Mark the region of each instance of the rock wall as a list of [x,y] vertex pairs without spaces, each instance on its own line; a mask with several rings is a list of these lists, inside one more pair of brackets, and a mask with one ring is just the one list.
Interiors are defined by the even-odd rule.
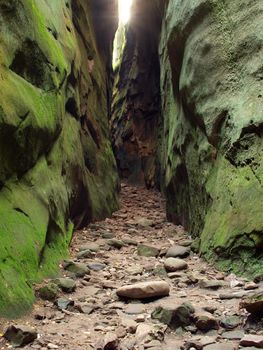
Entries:
[[125,37],[125,41],[123,44],[119,43],[119,51],[124,46],[120,61],[115,73],[115,83],[113,96],[112,119],[111,117],[114,150],[120,172],[120,176],[126,178],[130,181],[137,183],[145,183],[149,187],[154,186],[158,180],[158,168],[156,154],[156,149],[160,119],[160,96],[159,79],[160,71],[159,67],[158,46],[160,30],[160,18],[158,6],[151,0],[143,0],[145,1],[134,0],[132,8],[132,17],[130,23],[118,33],[120,38]]
[[245,274],[263,273],[263,225],[262,214],[263,192],[263,143],[262,139],[263,127],[263,29],[263,3],[259,0],[171,0],[162,2],[164,6],[164,13],[159,50],[161,66],[161,87],[163,122],[161,157],[163,180],[163,187],[167,197],[167,212],[170,219],[185,226],[193,236],[201,238],[200,250],[205,257],[218,263],[222,268]]
[[88,0],[0,0],[0,165],[0,315],[10,317],[18,315],[29,308],[34,298],[31,287],[33,282],[42,277],[54,274],[59,260],[65,257],[74,226],[80,227],[93,220],[107,216],[117,207],[117,172],[109,138],[108,122],[111,82],[109,78],[111,71],[111,52],[117,14],[116,1]]

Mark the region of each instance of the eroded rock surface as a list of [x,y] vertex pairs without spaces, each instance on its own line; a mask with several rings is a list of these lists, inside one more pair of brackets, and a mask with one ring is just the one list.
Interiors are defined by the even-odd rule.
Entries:
[[262,126],[263,118],[262,91],[263,65],[259,58],[263,51],[263,21],[263,5],[262,1],[230,1],[204,0],[190,1],[170,0],[163,6],[164,14],[159,50],[160,55],[161,77],[162,112],[164,124],[161,162],[164,175],[164,186],[168,202],[167,207],[168,217],[176,223],[184,224],[192,235],[201,237],[201,251],[208,259],[219,262],[222,268],[231,268],[240,273],[255,273],[262,271],[262,247],[263,241],[262,230],[261,205],[263,196],[262,179]]
[[58,261],[67,254],[67,248],[72,235],[73,223],[77,228],[91,221],[108,215],[117,207],[116,192],[116,168],[109,138],[108,122],[109,108],[111,49],[116,23],[117,10],[115,1],[79,0],[74,1],[0,0],[0,29],[1,33],[0,54],[0,194],[0,284],[5,287],[0,289],[0,315],[12,316],[29,309],[34,297],[30,286],[34,280],[54,273],[57,269]]
[[159,182],[157,158],[157,141],[159,132],[160,114],[159,62],[158,51],[158,36],[160,32],[160,19],[157,2],[146,0],[147,1],[134,0],[131,20],[126,29],[122,27],[123,35],[123,41],[119,46],[124,46],[123,51],[115,69],[115,81],[113,93],[112,118],[111,119],[114,150],[121,176],[135,183],[145,183],[149,187],[155,186]]

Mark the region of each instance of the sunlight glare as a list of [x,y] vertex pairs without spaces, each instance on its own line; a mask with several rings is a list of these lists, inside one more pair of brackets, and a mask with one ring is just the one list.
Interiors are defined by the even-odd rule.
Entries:
[[124,25],[128,22],[130,18],[130,14],[132,2],[132,0],[119,0],[119,21]]

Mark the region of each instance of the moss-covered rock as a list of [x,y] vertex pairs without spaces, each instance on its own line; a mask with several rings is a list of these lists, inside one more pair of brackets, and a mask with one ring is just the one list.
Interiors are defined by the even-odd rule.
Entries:
[[57,1],[20,0],[4,1],[0,0],[0,29],[1,33],[0,52],[0,228],[0,285],[0,316],[14,317],[28,310],[34,299],[31,284],[43,277],[56,275],[59,261],[66,257],[74,226],[80,226],[110,214],[117,206],[116,192],[117,186],[116,167],[109,140],[108,119],[109,104],[106,91],[110,86],[108,62],[111,58],[110,48],[113,38],[115,23],[106,23],[107,35],[102,35],[98,43],[98,32],[104,11],[114,10],[113,1],[109,1],[105,7],[101,7],[98,15],[99,2],[79,0],[71,2],[65,0]]
[[161,89],[164,126],[160,156],[164,176],[163,187],[168,200],[167,209],[168,217],[177,223],[183,224],[193,236],[201,238],[200,250],[207,259],[217,262],[221,268],[248,275],[262,273],[263,222],[261,215],[261,209],[263,197],[262,176],[262,130],[263,120],[262,93],[262,63],[259,57],[263,54],[262,46],[263,40],[262,21],[263,5],[261,1],[227,1],[209,0],[181,1],[166,1],[159,52],[161,61]]

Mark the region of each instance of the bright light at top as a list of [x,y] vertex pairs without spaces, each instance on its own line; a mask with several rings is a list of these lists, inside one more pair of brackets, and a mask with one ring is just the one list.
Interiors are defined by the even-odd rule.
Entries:
[[130,18],[130,14],[132,2],[132,0],[119,0],[119,22],[124,25],[128,22]]

